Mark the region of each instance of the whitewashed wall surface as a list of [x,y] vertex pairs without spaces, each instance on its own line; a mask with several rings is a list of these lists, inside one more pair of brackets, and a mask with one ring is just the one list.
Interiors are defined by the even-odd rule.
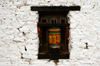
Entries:
[[[0,66],[100,66],[100,0],[0,0]],[[49,59],[43,59],[41,60],[37,59],[38,49],[38,39],[37,24],[39,16],[38,15],[38,11],[31,11],[30,7],[33,6],[75,6],[77,5],[81,6],[81,10],[79,11],[70,11],[70,14],[69,12],[68,17],[71,19],[69,20],[70,26],[70,35],[69,40],[70,40],[69,44],[70,54],[70,59],[60,59],[57,65],[52,61],[49,61]],[[86,47],[86,43],[87,45],[89,47]]]

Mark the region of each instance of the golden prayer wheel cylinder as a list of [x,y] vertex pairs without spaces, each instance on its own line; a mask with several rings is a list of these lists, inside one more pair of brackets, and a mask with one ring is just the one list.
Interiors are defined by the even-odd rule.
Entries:
[[54,48],[60,48],[61,39],[60,28],[56,28],[58,27],[54,28],[50,28],[49,31],[49,47]]

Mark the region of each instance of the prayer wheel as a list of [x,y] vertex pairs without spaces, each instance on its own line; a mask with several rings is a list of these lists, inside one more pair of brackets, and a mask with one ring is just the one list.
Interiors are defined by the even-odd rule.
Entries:
[[60,48],[61,38],[60,28],[56,27],[52,28],[50,28],[49,31],[49,47],[54,48]]

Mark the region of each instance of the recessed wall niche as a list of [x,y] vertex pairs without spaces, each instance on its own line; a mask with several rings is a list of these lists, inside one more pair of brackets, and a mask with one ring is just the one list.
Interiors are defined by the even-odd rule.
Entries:
[[69,39],[69,34],[70,24],[68,22],[67,16],[69,11],[73,11],[80,10],[80,6],[69,6],[71,7],[63,6],[65,7],[61,6],[52,6],[54,7],[48,6],[39,6],[41,7],[37,6],[38,7],[32,6],[31,9],[33,11],[38,11],[39,14],[38,25],[37,24],[38,29],[39,43],[38,58],[39,59],[50,59],[54,60],[61,59],[69,59],[70,55],[69,48],[69,42],[68,37]]

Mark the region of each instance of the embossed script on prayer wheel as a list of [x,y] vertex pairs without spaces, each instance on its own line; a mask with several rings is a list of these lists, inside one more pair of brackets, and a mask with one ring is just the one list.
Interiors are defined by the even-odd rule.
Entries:
[[50,28],[49,31],[49,47],[54,48],[60,48],[61,39],[60,28],[56,27],[52,28]]

